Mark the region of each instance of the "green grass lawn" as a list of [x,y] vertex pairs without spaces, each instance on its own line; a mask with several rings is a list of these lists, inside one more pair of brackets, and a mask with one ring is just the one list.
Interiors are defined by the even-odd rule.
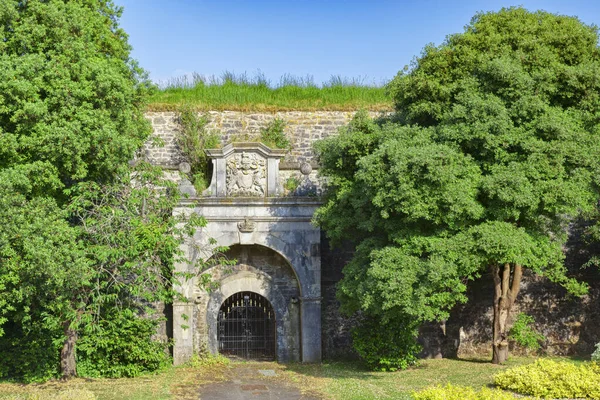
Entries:
[[286,372],[292,380],[296,379],[302,384],[308,384],[317,389],[328,398],[344,400],[355,399],[359,400],[374,399],[411,399],[411,393],[430,386],[451,384],[469,386],[479,389],[483,386],[491,385],[495,374],[512,366],[521,365],[533,362],[535,358],[513,358],[505,365],[500,366],[491,364],[487,359],[442,360],[423,360],[417,366],[404,371],[391,372],[374,372],[366,370],[356,363],[327,363],[320,365],[308,365],[296,364],[288,366]]
[[[408,370],[390,373],[368,371],[357,362],[335,362],[311,365],[266,363],[255,364],[257,369],[275,369],[278,376],[264,379],[275,379],[298,387],[308,394],[328,399],[348,400],[353,399],[410,399],[411,393],[429,386],[451,384],[471,386],[478,389],[492,384],[492,379],[495,374],[509,367],[533,362],[535,358],[514,357],[504,366],[491,365],[487,359],[437,360],[423,360],[415,367]],[[216,364],[191,367],[174,367],[157,374],[128,379],[77,379],[67,382],[51,382],[43,384],[22,385],[11,383],[0,383],[0,400],[44,400],[55,399],[62,393],[62,400],[71,400],[68,394],[75,391],[93,392],[98,400],[187,399],[197,399],[200,386],[205,384],[229,379],[234,376],[236,366],[254,366],[254,363],[233,362],[228,365]]]
[[392,110],[392,102],[383,86],[366,85],[359,80],[334,77],[328,82],[318,86],[310,80],[291,77],[282,80],[279,85],[273,86],[263,78],[248,79],[245,75],[237,76],[225,72],[223,78],[210,81],[200,77],[176,79],[163,85],[150,99],[149,111],[176,111],[181,104],[191,104],[200,111],[214,110],[247,111],[262,111],[266,112],[285,111],[315,111],[319,110],[340,111],[351,111],[361,109],[376,111],[385,111]]
[[198,399],[199,386],[210,383],[224,380],[223,372],[228,368],[223,365],[211,365],[209,366],[185,367],[172,367],[159,373],[146,375],[134,378],[106,379],[95,379],[77,378],[67,382],[53,381],[42,384],[31,384],[27,385],[4,382],[0,382],[0,400],[87,400],[82,394],[95,395],[97,400],[141,400]]

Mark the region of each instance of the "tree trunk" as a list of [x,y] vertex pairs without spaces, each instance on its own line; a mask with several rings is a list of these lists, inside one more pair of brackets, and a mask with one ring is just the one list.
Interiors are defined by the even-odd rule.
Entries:
[[491,270],[494,281],[494,303],[493,340],[492,344],[493,348],[492,364],[502,364],[508,359],[508,322],[512,307],[514,304],[520,288],[520,284],[522,276],[522,267],[517,264],[512,267],[508,263],[503,266],[495,265],[491,267]]
[[65,380],[77,376],[76,369],[75,347],[77,339],[77,334],[76,330],[72,329],[70,322],[63,323],[65,338],[61,352],[60,359],[61,357],[61,367],[62,379]]

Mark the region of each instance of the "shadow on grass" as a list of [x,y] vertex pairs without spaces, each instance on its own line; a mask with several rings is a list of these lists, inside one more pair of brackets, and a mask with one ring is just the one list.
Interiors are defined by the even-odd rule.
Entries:
[[307,364],[297,363],[285,364],[284,368],[294,373],[308,376],[316,378],[339,378],[365,380],[372,380],[380,379],[382,372],[370,370],[362,361],[333,361],[329,360],[319,364]]

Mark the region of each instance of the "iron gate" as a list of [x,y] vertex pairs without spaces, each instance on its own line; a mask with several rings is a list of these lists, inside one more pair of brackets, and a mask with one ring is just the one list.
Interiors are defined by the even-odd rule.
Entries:
[[262,296],[252,292],[239,292],[226,299],[219,310],[218,321],[218,338],[219,352],[225,355],[250,359],[271,360],[275,359],[275,317],[273,309],[269,301]]

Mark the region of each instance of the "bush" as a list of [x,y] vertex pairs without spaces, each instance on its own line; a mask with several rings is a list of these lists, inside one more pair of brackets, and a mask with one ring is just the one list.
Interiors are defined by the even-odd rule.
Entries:
[[540,359],[532,364],[509,369],[495,376],[494,382],[499,388],[511,390],[520,394],[546,398],[587,398],[600,399],[600,365],[593,363],[586,363],[579,365],[567,362],[559,362],[550,360]]
[[289,139],[285,136],[284,130],[287,124],[284,120],[279,118],[274,118],[266,127],[261,129],[261,142],[270,147],[273,147],[281,149],[291,150],[291,143]]
[[516,398],[512,394],[496,389],[482,388],[479,392],[470,387],[454,386],[449,383],[446,387],[437,386],[439,387],[428,388],[413,394],[414,400],[513,400]]
[[152,339],[157,327],[158,321],[130,315],[126,311],[113,320],[101,322],[100,330],[93,333],[82,335],[77,344],[78,363],[77,368],[79,376],[96,377],[109,377],[113,378],[137,376],[145,372],[152,372],[163,368],[171,364],[166,344]]
[[8,323],[4,325],[5,335],[0,337],[0,378],[6,378],[26,383],[43,382],[58,377],[60,361],[59,356],[63,340],[62,331],[48,329],[37,323],[33,323],[26,330],[19,324]]
[[540,347],[540,343],[546,340],[545,336],[537,332],[534,327],[534,318],[524,313],[519,313],[514,324],[509,333],[509,338],[515,341],[519,345],[529,350],[538,350]]
[[353,344],[354,348],[370,369],[384,371],[395,371],[401,369],[405,369],[417,362],[417,355],[421,348],[416,341],[417,330],[415,324],[400,321],[384,324],[375,318],[364,318],[359,325],[352,330]]
[[220,146],[219,135],[210,132],[206,129],[210,119],[208,114],[199,114],[190,104],[184,104],[179,109],[179,121],[181,128],[177,133],[177,143],[186,159],[190,164],[191,170],[189,175],[198,193],[207,188],[210,178],[209,173],[209,164],[205,149],[214,148]]

